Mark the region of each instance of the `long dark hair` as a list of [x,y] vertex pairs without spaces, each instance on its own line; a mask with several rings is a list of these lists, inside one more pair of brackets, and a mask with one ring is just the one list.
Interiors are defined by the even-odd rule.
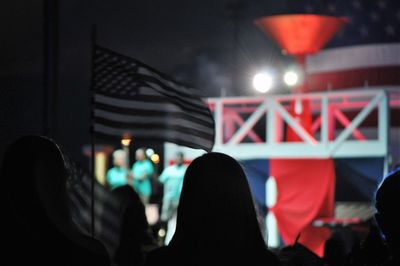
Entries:
[[264,255],[267,250],[259,227],[251,193],[245,174],[238,162],[230,156],[220,153],[208,153],[194,160],[188,168],[186,172],[178,211],[176,232],[170,244],[170,249],[190,249],[184,253],[188,256],[193,253],[212,254],[212,256],[220,256],[223,261],[230,260],[236,262],[245,257],[249,263],[251,259],[258,260]]
[[26,136],[18,140],[9,146],[5,154],[2,168],[3,184],[7,189],[3,194],[6,198],[9,207],[13,209],[14,217],[17,222],[25,225],[32,224],[45,228],[56,225],[65,224],[68,228],[70,225],[69,220],[70,214],[69,210],[66,185],[67,171],[66,171],[62,154],[58,146],[51,140],[45,137],[33,136]]

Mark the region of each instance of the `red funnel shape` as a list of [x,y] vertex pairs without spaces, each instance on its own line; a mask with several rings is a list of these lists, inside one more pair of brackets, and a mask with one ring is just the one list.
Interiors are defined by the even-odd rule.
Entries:
[[312,54],[318,52],[347,21],[347,19],[342,17],[323,16],[319,15],[300,14],[298,15],[281,15],[264,17],[256,20],[255,23],[263,32],[273,38],[286,53],[293,55],[303,55]]

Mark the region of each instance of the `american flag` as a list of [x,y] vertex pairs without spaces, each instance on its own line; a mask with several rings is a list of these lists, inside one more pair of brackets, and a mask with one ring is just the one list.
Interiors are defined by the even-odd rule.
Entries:
[[207,106],[200,97],[197,90],[181,84],[162,73],[136,60],[95,44],[93,62],[93,87],[94,93],[93,106],[94,132],[96,137],[102,139],[114,139],[119,140],[125,136],[129,136],[136,140],[157,140],[166,141],[193,148],[200,148],[208,151],[212,149],[214,141],[214,121],[211,113]]
[[400,0],[319,0],[303,1],[291,0],[290,5],[293,11],[342,17],[347,17],[350,21],[335,36],[319,54],[308,56],[306,61],[307,81],[308,88],[315,91],[331,89],[341,89],[361,87],[384,86],[400,86]]

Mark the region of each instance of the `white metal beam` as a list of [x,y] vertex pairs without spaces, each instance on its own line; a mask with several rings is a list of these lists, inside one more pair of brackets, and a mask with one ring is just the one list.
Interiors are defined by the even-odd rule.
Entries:
[[321,104],[322,104],[321,109],[321,141],[322,145],[326,147],[328,143],[329,139],[328,138],[329,127],[328,125],[329,121],[328,106],[328,99],[327,95],[323,95],[322,97]]
[[390,125],[389,127],[390,115],[390,109],[387,93],[383,92],[383,97],[379,105],[378,110],[378,139],[386,148],[387,146],[387,151],[384,159],[384,163],[383,176],[387,174],[389,170],[388,168],[389,166],[389,131]]
[[[295,99],[298,95],[273,96],[260,100],[260,106],[234,135],[228,143],[223,143],[223,109],[227,99],[215,99],[216,142],[213,151],[217,151],[226,153],[240,160],[246,159],[267,158],[338,158],[361,157],[388,157],[389,109],[388,97],[384,91],[372,90],[361,90],[359,91],[349,92],[321,93],[313,95],[316,104],[321,103],[321,137],[319,142],[312,136],[292,117],[281,103],[282,99],[291,100]],[[330,141],[328,136],[329,128],[329,116],[328,111],[331,104],[342,97],[348,97],[349,101],[366,105],[353,120],[347,128],[343,130],[334,141]],[[348,138],[353,130],[359,127],[363,121],[376,107],[378,105],[378,135],[377,139],[367,139],[361,142],[357,140],[349,140]],[[262,116],[267,111],[266,143],[239,143],[243,138],[252,128]],[[277,142],[276,137],[277,121],[282,119],[287,122],[301,138],[305,140],[304,142]],[[184,149],[185,153],[190,159],[204,153],[204,151],[191,149]],[[253,107],[255,101],[250,101]],[[166,155],[173,155],[168,153],[166,148]],[[309,95],[300,95],[306,97]]]
[[215,145],[221,145],[223,142],[223,108],[222,104],[221,99],[217,99],[216,101],[215,99],[215,109],[214,113],[215,129]]
[[273,104],[273,101],[275,101],[275,99],[270,98],[266,101],[268,101],[268,104],[269,108],[267,113],[266,130],[267,136],[266,136],[268,144],[274,144],[276,139],[275,132],[276,134],[276,126],[280,126],[281,125],[277,125],[276,112],[274,108],[272,108]]
[[266,111],[268,106],[268,102],[266,99],[256,110],[246,121],[240,128],[231,138],[226,145],[230,145],[238,143],[245,137],[248,132],[259,120]]

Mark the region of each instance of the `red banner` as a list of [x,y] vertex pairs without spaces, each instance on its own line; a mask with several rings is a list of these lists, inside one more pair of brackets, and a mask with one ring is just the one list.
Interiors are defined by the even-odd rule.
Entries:
[[285,244],[289,245],[294,243],[298,235],[300,234],[299,242],[301,243],[318,255],[322,257],[323,255],[325,241],[329,238],[330,234],[329,229],[312,227],[311,222],[318,218],[332,218],[334,213],[334,199],[335,179],[334,164],[332,159],[270,159],[270,175],[276,179],[278,194],[277,204],[271,209],[277,219],[279,231]]

